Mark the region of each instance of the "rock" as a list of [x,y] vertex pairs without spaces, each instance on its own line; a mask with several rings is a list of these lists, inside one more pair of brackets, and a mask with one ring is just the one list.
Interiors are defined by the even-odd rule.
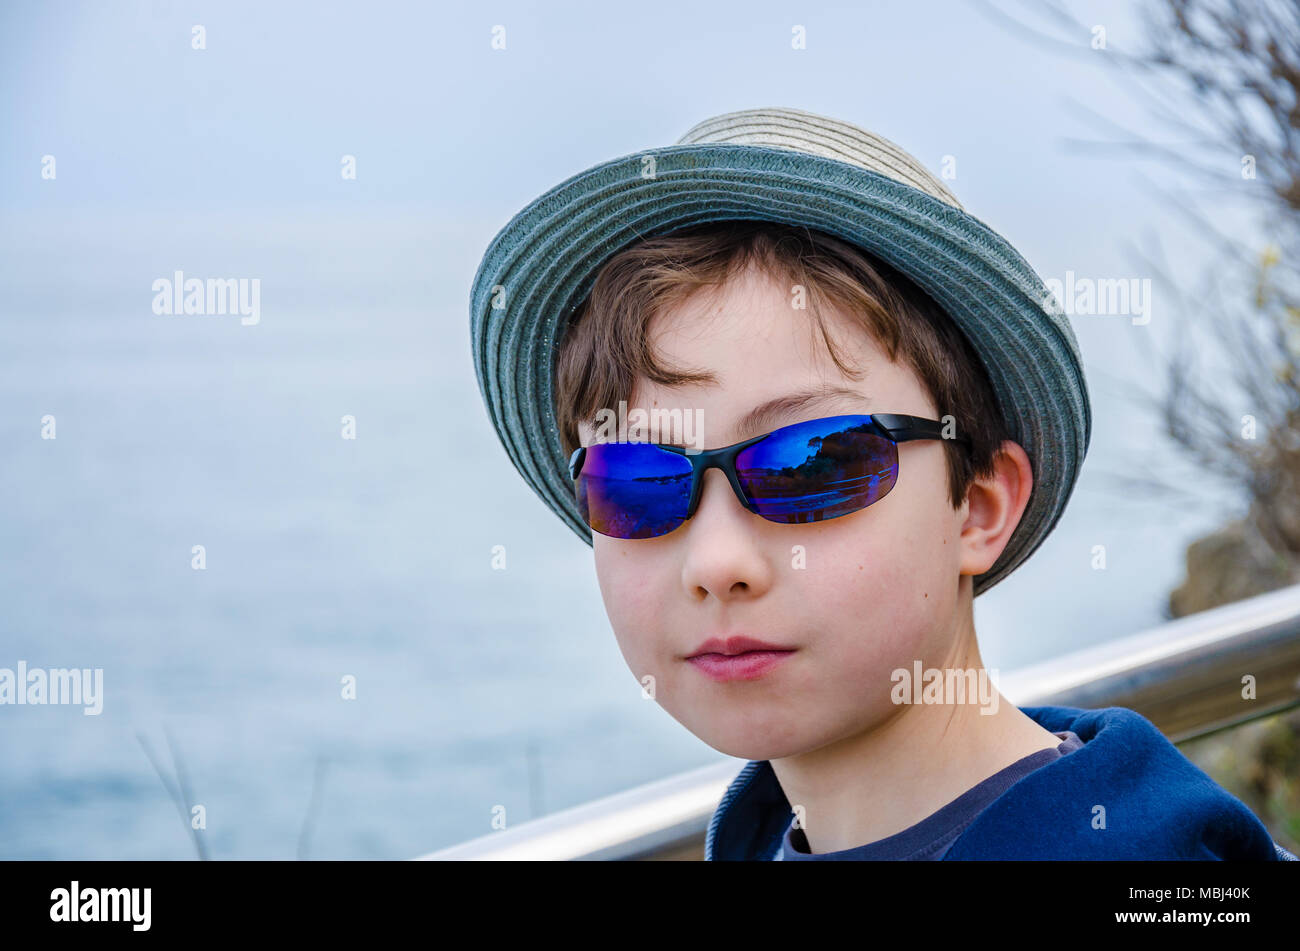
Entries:
[[1180,617],[1261,594],[1300,582],[1300,558],[1276,552],[1252,529],[1245,518],[1233,522],[1189,545],[1186,555],[1186,581],[1170,594],[1169,605],[1171,617]]

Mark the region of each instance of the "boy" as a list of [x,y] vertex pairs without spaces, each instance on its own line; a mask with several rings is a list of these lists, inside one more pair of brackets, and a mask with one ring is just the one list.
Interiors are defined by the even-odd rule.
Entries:
[[1126,709],[1015,708],[991,686],[975,640],[972,600],[1017,567],[1048,535],[1068,501],[1090,437],[1090,407],[1074,335],[1037,276],[1002,238],[963,211],[945,187],[898,147],[854,126],[795,110],[761,108],[705,120],[673,146],[603,163],[549,191],[514,218],[489,247],[473,286],[472,330],[479,381],[502,442],[535,491],[592,546],[604,603],[631,672],[672,716],[718,751],[750,760],[725,794],[707,830],[706,860],[1283,858],[1257,817],[1176,751],[1144,718]]

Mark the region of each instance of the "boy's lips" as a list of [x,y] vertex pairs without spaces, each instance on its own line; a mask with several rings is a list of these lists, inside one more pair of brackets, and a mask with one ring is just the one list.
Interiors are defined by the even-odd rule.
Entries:
[[759,678],[789,657],[796,649],[773,644],[745,636],[734,636],[723,639],[716,637],[708,639],[685,659],[714,681],[751,680]]
[[753,651],[788,651],[794,648],[762,641],[748,636],[737,635],[725,638],[719,637],[711,637],[697,647],[692,654],[686,656],[688,660],[703,654],[717,654],[731,656]]

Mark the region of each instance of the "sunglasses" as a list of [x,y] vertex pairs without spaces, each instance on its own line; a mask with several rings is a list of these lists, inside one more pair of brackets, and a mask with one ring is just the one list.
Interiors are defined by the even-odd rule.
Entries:
[[[898,479],[898,442],[926,439],[945,439],[940,422],[915,416],[891,414],[833,416],[797,423],[721,448],[688,454],[684,446],[629,442],[602,443],[577,448],[568,460],[579,510],[588,527],[601,534],[625,540],[659,537],[677,529],[695,513],[701,494],[703,473],[710,468],[722,469],[742,506],[769,521],[791,525],[840,517],[864,509],[887,495]],[[968,446],[967,437],[950,437]]]

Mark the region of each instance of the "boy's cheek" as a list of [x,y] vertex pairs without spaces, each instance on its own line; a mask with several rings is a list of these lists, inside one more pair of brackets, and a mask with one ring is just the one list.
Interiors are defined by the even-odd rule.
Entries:
[[594,561],[598,584],[607,610],[612,620],[614,613],[635,613],[644,594],[634,582],[637,576],[645,573],[637,569],[635,561],[624,546],[597,535],[594,542]]
[[941,554],[921,556],[914,551],[892,558],[855,549],[846,551],[816,572],[809,572],[795,602],[815,611],[816,653],[833,673],[873,695],[890,691],[889,675],[895,668],[942,653],[946,645],[936,642],[936,633],[948,628],[945,615],[951,611],[953,598],[944,596],[943,577],[956,571],[943,563]]
[[664,615],[665,598],[669,595],[659,587],[663,583],[652,578],[650,572],[635,559],[619,551],[618,546],[606,546],[604,551],[598,550],[595,558],[598,583],[608,618],[623,656],[638,679],[655,671],[649,669],[656,655],[671,653],[672,645],[658,644],[661,634],[655,622]]

